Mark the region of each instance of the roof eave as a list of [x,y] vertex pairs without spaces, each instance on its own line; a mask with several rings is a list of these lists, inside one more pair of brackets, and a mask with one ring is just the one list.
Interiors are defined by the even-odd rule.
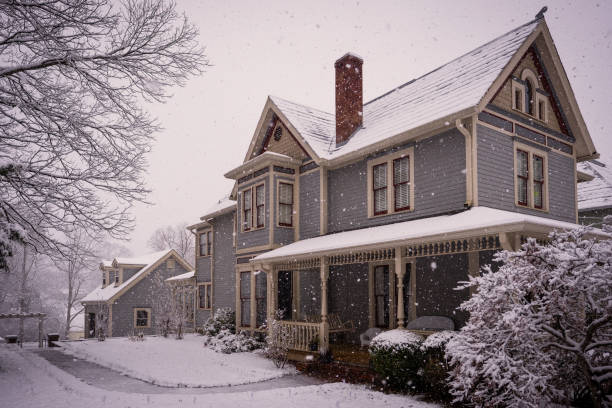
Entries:
[[455,127],[455,120],[469,117],[477,112],[477,106],[473,106],[449,115],[385,139],[373,144],[368,145],[336,158],[326,159],[322,159],[320,165],[335,168],[345,165],[357,159],[361,159],[366,155],[392,147],[407,141],[424,138],[428,137],[443,129],[451,129]]
[[[202,223],[195,224],[195,226],[199,226],[202,224],[206,224],[210,225],[206,221],[224,214],[229,213],[230,213],[235,210],[236,206],[236,202],[232,205],[217,211],[207,214],[204,215],[200,217],[200,221],[201,220],[206,222]],[[193,229],[193,226],[189,226],[186,228],[190,229]]]
[[236,180],[254,170],[274,164],[282,164],[292,166],[299,166],[301,163],[297,160],[290,157],[274,154],[270,152],[265,152],[249,160],[243,164],[231,170],[224,175],[225,178]]

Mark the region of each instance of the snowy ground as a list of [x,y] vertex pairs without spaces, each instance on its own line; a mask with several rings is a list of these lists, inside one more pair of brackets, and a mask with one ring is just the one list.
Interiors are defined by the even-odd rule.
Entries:
[[77,342],[62,343],[65,352],[145,381],[162,386],[209,387],[245,384],[263,381],[295,373],[293,369],[278,370],[271,361],[256,353],[221,354],[204,347],[201,336],[189,334],[182,340],[159,337],[146,337],[145,341],[138,342],[130,341],[126,338],[112,338],[102,342],[92,340]]
[[424,403],[411,398],[374,392],[365,388],[341,383],[263,391],[228,394],[178,395],[159,394],[155,395],[123,393],[103,390],[82,382],[33,353],[13,346],[0,344],[0,406],[15,408],[31,408],[77,406],[84,406],[91,408],[114,407],[204,407],[227,408],[245,407],[260,408],[303,408],[315,406],[319,408],[363,407],[374,408],[392,407],[417,408],[436,408],[436,405]]

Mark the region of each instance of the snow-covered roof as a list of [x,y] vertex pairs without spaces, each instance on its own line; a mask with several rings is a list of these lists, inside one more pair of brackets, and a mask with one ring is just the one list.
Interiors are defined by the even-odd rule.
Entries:
[[189,279],[194,277],[195,275],[195,271],[191,271],[189,272],[171,277],[165,280],[168,281],[177,281]]
[[396,243],[406,244],[412,240],[416,242],[429,239],[452,239],[464,236],[472,231],[478,234],[496,233],[500,231],[522,231],[527,225],[531,230],[539,228],[544,231],[556,229],[563,230],[577,228],[576,224],[530,215],[479,206],[453,215],[445,215],[337,233],[303,240],[278,248],[255,257],[253,261],[265,261],[275,259],[307,256],[327,253],[334,251],[350,250],[354,248],[372,247],[382,244],[392,245]]
[[287,118],[321,159],[334,159],[397,135],[476,106],[527,38],[537,27],[539,20],[534,20],[519,27],[460,57],[418,78],[408,82],[365,104],[363,108],[363,126],[356,131],[344,145],[335,146],[335,120],[332,114],[284,100],[277,97],[271,97],[272,101]]
[[587,161],[578,164],[578,170],[595,177],[590,181],[578,183],[578,205],[579,211],[585,211],[612,207],[612,170],[604,163],[600,161]]
[[113,261],[111,260],[103,260],[101,263],[103,267],[112,267],[112,265]]
[[160,251],[137,257],[131,258],[114,258],[120,264],[145,265],[127,280],[120,285],[116,286],[112,283],[104,287],[99,286],[83,298],[80,302],[103,302],[108,301],[125,288],[131,286],[142,275],[148,272],[150,268],[160,260],[174,250],[169,249],[162,251]]
[[206,210],[204,214],[201,218],[203,220],[222,213],[234,208],[237,202],[230,199],[229,195],[222,198],[215,203]]

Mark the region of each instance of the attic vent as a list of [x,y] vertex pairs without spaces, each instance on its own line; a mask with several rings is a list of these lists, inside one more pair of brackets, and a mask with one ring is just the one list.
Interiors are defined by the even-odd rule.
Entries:
[[275,141],[279,141],[281,138],[283,131],[281,126],[278,126],[275,130],[273,136]]

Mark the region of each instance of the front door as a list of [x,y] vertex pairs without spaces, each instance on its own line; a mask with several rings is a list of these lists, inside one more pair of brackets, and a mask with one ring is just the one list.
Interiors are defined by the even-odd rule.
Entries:
[[293,315],[292,311],[293,307],[293,292],[292,271],[278,271],[278,310],[282,312],[282,316],[283,320],[291,320]]

